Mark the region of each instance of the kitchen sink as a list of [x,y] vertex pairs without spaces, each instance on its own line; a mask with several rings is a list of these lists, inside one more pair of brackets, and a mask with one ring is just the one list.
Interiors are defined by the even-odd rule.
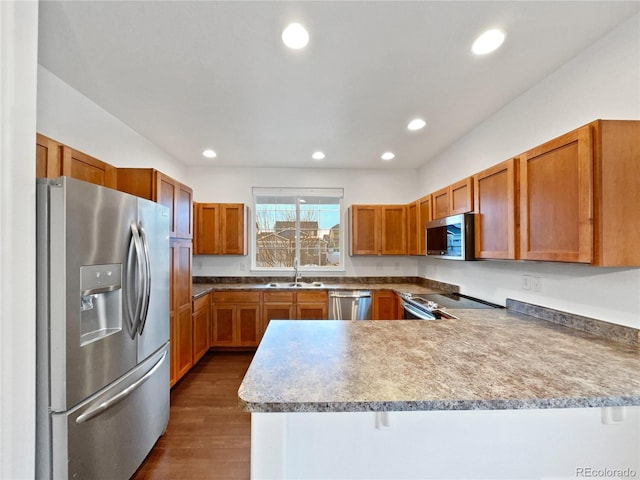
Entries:
[[319,288],[324,286],[322,282],[270,282],[265,286],[273,288]]

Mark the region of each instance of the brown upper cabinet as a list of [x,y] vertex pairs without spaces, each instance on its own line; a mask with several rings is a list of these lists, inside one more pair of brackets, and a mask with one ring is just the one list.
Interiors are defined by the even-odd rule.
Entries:
[[517,163],[516,159],[510,159],[474,175],[475,211],[475,258],[504,259],[518,259],[517,218]]
[[407,255],[407,205],[352,205],[349,211],[351,223],[351,255]]
[[63,145],[41,134],[36,134],[36,178],[58,178],[62,173],[62,149]]
[[407,205],[407,253],[410,255],[417,255],[419,246],[418,230],[419,216],[419,210],[418,201],[414,201]]
[[640,266],[640,250],[636,247],[640,233],[640,125],[640,121],[597,120],[524,153],[520,161],[520,238],[521,258],[526,259],[590,263],[596,266]]
[[194,203],[195,228],[194,232],[195,254],[228,255],[245,255],[247,251],[246,223],[248,216],[247,207],[243,204]]
[[427,195],[407,205],[407,251],[409,255],[426,255],[425,235],[426,223],[431,220],[431,195]]
[[36,134],[36,177],[55,178],[63,175],[110,188],[116,188],[117,178],[117,169],[111,165],[53,140],[43,135]]
[[640,121],[617,121],[600,120],[590,123],[593,129],[594,175],[593,203],[594,207],[594,242],[592,263],[597,266],[640,266],[640,251],[638,244],[640,233]]
[[592,259],[593,233],[592,220],[593,151],[592,131],[591,126],[587,125],[525,152],[520,157],[520,226],[521,230],[520,253],[522,259],[590,263]]
[[193,205],[191,188],[154,169],[148,168],[118,168],[117,173],[117,189],[131,194],[157,202],[169,208],[171,217],[170,228],[170,234],[172,238],[192,238],[193,230]]
[[431,206],[433,219],[441,218],[452,215],[470,212],[473,210],[473,177],[468,177],[431,194]]

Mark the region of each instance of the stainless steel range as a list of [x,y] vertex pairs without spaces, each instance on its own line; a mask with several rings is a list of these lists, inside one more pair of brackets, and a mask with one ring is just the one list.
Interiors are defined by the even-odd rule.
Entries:
[[438,293],[414,295],[410,293],[401,293],[400,295],[405,319],[436,320],[436,319],[459,318],[447,311],[448,308],[457,309],[477,309],[504,308],[496,304],[458,293]]

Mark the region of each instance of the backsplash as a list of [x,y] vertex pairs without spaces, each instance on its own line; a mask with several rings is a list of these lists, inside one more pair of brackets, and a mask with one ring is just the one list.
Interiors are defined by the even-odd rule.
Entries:
[[634,328],[603,321],[575,314],[565,312],[520,301],[508,298],[506,301],[507,310],[513,312],[520,313],[559,324],[578,330],[631,345],[636,346],[640,344],[640,330]]

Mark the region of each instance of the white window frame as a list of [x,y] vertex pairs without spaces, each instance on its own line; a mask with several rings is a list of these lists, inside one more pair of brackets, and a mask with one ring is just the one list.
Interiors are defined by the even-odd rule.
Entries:
[[[340,246],[340,260],[338,266],[327,266],[321,267],[299,266],[298,272],[309,274],[316,274],[342,272],[346,271],[345,241],[347,224],[344,220],[345,216],[343,204],[344,188],[320,188],[316,187],[304,188],[296,188],[282,187],[278,188],[266,187],[252,187],[253,204],[250,233],[251,246],[250,250],[251,260],[251,271],[264,274],[273,273],[294,273],[294,267],[257,267],[257,233],[255,228],[257,217],[256,199],[260,196],[278,196],[295,197],[304,196],[329,197],[338,199],[339,204]],[[300,222],[299,203],[296,201],[296,231],[299,231]],[[296,258],[300,257],[300,245],[296,241]]]

